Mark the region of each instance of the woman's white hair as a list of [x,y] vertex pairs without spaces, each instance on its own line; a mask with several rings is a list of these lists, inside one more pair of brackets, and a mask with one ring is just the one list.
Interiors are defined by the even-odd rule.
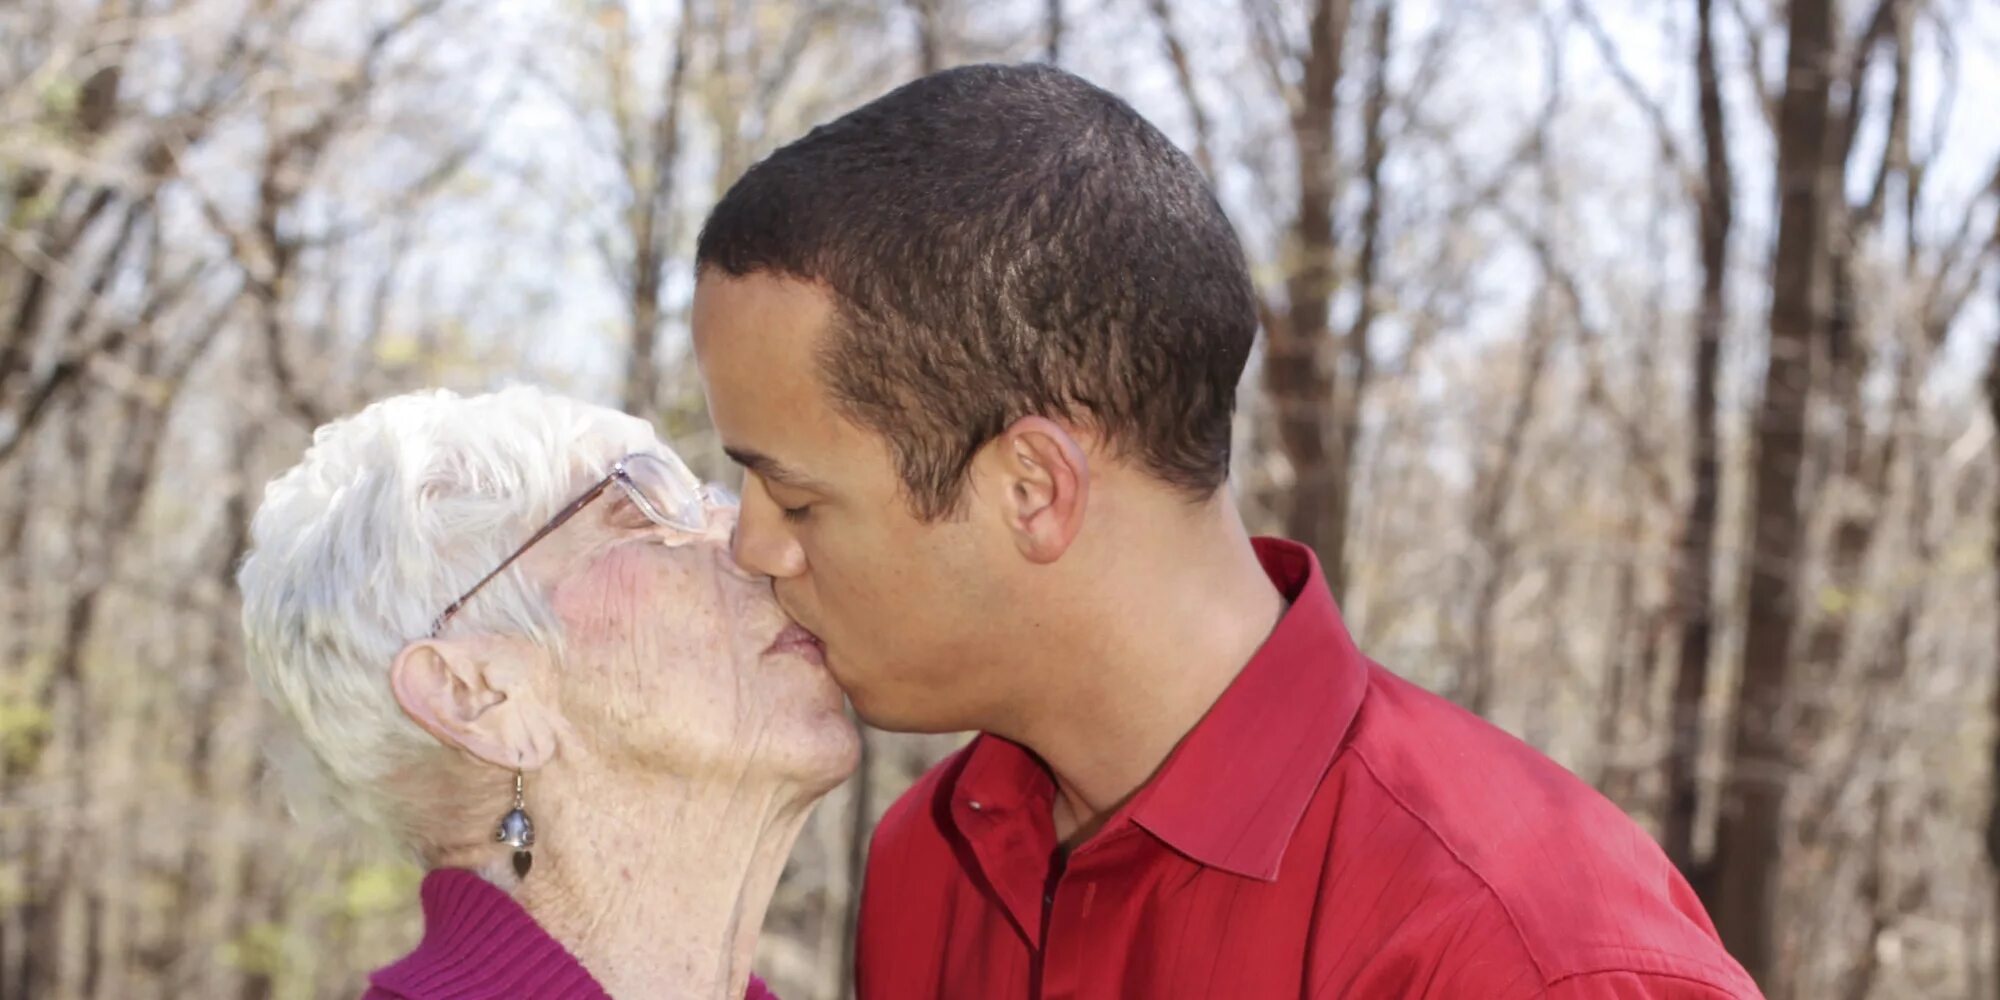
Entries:
[[[300,463],[268,484],[252,524],[250,549],[238,573],[249,668],[266,698],[289,716],[338,797],[350,809],[404,841],[411,833],[407,804],[397,801],[382,779],[439,748],[437,742],[403,714],[388,685],[389,666],[406,643],[428,635],[434,617],[516,548],[587,481],[625,453],[657,448],[655,434],[642,420],[528,387],[469,397],[438,389],[391,398],[319,428]],[[511,567],[453,617],[453,629],[519,634],[559,651],[559,632],[546,601]]]

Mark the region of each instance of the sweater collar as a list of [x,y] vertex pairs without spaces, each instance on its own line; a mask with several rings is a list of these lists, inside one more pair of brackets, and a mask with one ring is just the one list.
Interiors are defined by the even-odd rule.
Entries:
[[426,928],[420,945],[403,959],[370,975],[371,985],[408,1000],[508,1000],[528,996],[553,1000],[611,1000],[604,989],[576,957],[538,925],[511,896],[471,871],[460,869],[436,869],[427,874],[420,889]]

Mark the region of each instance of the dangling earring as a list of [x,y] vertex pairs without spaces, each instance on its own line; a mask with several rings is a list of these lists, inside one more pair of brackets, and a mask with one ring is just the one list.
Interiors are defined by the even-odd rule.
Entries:
[[495,831],[495,840],[513,848],[512,864],[518,877],[525,878],[532,864],[531,849],[535,843],[534,824],[525,809],[524,798],[524,779],[522,771],[517,768],[514,780],[514,807],[503,817]]

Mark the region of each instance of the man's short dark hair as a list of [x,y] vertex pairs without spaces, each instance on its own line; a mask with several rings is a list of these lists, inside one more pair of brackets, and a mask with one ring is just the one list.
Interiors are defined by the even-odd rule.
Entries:
[[696,266],[737,276],[764,273],[813,282],[831,291],[839,317],[817,360],[831,395],[844,414],[888,438],[916,514],[933,520],[957,509],[967,469],[979,449],[1023,415],[1075,420],[1194,500],[1210,498],[1227,477],[1235,390],[1256,332],[1254,294],[1239,241],[1195,164],[1125,102],[1067,72],[1041,65],[963,67],[921,78],[810,132],[752,167],[715,207],[700,235]]

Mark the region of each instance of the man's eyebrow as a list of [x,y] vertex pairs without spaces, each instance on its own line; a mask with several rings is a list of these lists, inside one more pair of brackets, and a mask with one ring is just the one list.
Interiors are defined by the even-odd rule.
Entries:
[[779,461],[752,449],[725,446],[724,452],[730,459],[761,477],[789,487],[827,493],[827,486],[822,481],[788,466]]

